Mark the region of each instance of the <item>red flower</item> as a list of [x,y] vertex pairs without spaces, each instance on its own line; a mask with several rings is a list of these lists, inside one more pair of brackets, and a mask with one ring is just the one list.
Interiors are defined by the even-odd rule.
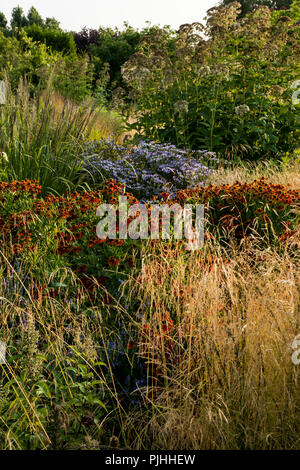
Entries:
[[109,266],[114,267],[112,266],[117,266],[120,262],[117,258],[113,257],[110,257],[108,260],[108,262]]
[[89,242],[88,248],[92,248],[93,246],[102,244],[106,242],[107,238],[106,236],[105,238],[101,239],[91,239]]
[[83,273],[87,271],[87,265],[83,265],[81,266],[76,268],[76,271],[78,274]]
[[71,252],[71,253],[76,254],[80,252],[81,251],[81,247],[76,247],[72,249]]

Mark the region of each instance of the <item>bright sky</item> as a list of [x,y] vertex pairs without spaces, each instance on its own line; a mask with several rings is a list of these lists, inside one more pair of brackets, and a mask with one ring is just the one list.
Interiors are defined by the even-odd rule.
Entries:
[[29,9],[32,5],[36,8],[43,18],[48,17],[55,17],[60,23],[62,29],[79,31],[85,26],[92,28],[98,29],[100,25],[106,27],[117,27],[122,28],[125,21],[135,28],[141,28],[145,26],[145,22],[149,20],[152,24],[169,25],[176,30],[181,24],[202,21],[208,9],[219,3],[219,0],[101,0],[0,0],[0,9],[5,15],[10,22],[11,10],[18,5],[22,7],[26,15]]

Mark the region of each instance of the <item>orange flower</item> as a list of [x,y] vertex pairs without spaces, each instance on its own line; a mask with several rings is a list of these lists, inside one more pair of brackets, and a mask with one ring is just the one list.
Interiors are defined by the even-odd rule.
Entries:
[[116,240],[112,240],[108,242],[109,245],[114,246],[122,246],[124,244],[124,240],[120,239],[114,239]]

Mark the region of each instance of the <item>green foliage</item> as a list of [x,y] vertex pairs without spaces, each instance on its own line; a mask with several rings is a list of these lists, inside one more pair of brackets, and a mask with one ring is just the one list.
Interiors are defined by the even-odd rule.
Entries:
[[13,8],[11,16],[11,20],[10,25],[11,23],[11,28],[21,28],[27,25],[28,23],[28,21],[25,16],[23,10],[20,6],[16,6],[18,7]]
[[7,81],[7,95],[6,104],[0,107],[0,146],[1,152],[5,152],[7,159],[2,161],[2,169],[4,165],[8,179],[35,179],[41,182],[44,192],[54,191],[60,193],[76,185],[81,166],[79,158],[84,140],[85,132],[89,133],[93,109],[84,107],[76,108],[65,102],[61,110],[55,109],[55,97],[49,89],[45,93],[35,95],[31,100],[29,84],[21,80],[15,97]]
[[35,41],[44,44],[49,47],[54,51],[62,52],[65,54],[76,54],[76,47],[73,35],[70,33],[64,32],[56,28],[56,29],[45,28],[38,24],[34,23],[24,29],[29,37],[30,37]]
[[12,13],[11,24],[11,28],[14,29],[15,27],[20,28],[27,26],[32,26],[34,25],[39,26],[44,29],[49,29],[63,32],[60,29],[59,23],[56,19],[52,17],[52,18],[48,17],[44,20],[35,7],[33,6],[29,9],[27,17],[25,16],[22,8],[18,6],[13,9]]
[[85,28],[80,32],[75,34],[74,37],[78,52],[88,52],[95,71],[95,77],[94,82],[95,88],[103,76],[103,72],[109,63],[108,71],[109,75],[109,90],[123,84],[121,73],[121,66],[135,51],[140,38],[140,33],[127,25],[125,31],[119,31],[116,27],[114,30],[110,28],[100,28],[100,30],[89,30]]
[[[0,76],[3,80],[6,72],[8,76],[13,90],[17,89],[20,78],[25,77],[28,79],[32,90],[39,88],[46,87],[48,82],[51,77],[55,89],[64,95],[77,101],[81,101],[91,94],[93,79],[93,68],[86,56],[78,57],[75,53],[65,54],[49,50],[46,45],[36,41],[29,37],[26,32],[22,30],[17,37],[6,37],[0,31]],[[50,31],[49,37],[55,38],[56,34],[62,39],[61,46],[70,39],[70,46],[72,50],[73,37],[69,35],[62,36],[60,32]],[[33,25],[33,29],[40,28]]]
[[276,24],[279,19],[284,17],[288,21],[292,24],[300,20],[300,2],[299,0],[295,0],[291,5],[288,10],[288,11],[284,9],[280,10],[276,10],[272,11],[271,16],[271,18],[272,24]]
[[[113,90],[121,86],[127,89],[126,85],[121,76],[121,67],[137,49],[139,41],[142,37],[154,34],[157,28],[148,26],[140,32],[126,24],[124,30],[102,28],[98,31],[84,28],[80,33],[66,32],[61,30],[59,23],[55,18],[49,18],[43,19],[34,7],[30,9],[26,18],[21,7],[16,7],[13,12],[11,30],[4,30],[7,37],[18,39],[12,43],[8,40],[6,46],[7,52],[2,61],[10,63],[10,55],[13,55],[13,63],[17,59],[18,64],[16,73],[12,72],[11,81],[17,84],[20,77],[26,75],[35,87],[40,81],[39,76],[41,67],[41,75],[45,77],[45,68],[56,63],[60,64],[56,69],[61,71],[63,77],[59,77],[57,81],[57,89],[73,99],[83,99],[92,92],[99,103],[104,104],[111,99]],[[31,49],[36,49],[36,53],[43,57],[35,57],[31,63]],[[81,62],[76,53],[89,55],[83,57]],[[38,50],[40,45],[44,45],[47,49]],[[76,77],[82,83],[77,87],[76,82]],[[67,75],[74,78],[67,83]],[[83,73],[88,73],[86,80],[83,79]],[[82,75],[78,78],[80,67],[82,71]],[[74,68],[71,64],[73,56]],[[81,84],[86,81],[86,86]]]
[[131,87],[134,98],[136,122],[129,126],[151,139],[162,142],[171,142],[177,146],[194,149],[205,148],[232,157],[237,155],[252,159],[260,157],[271,157],[293,151],[298,146],[297,115],[291,99],[292,94],[291,85],[299,74],[299,27],[289,28],[283,21],[273,27],[270,22],[270,11],[265,7],[257,10],[248,21],[238,20],[239,4],[235,2],[228,7],[214,9],[208,15],[206,33],[210,41],[202,39],[200,32],[204,30],[201,24],[182,25],[174,42],[162,31],[157,31],[157,35],[142,41],[139,53],[135,54],[122,68],[123,77]]
[[[103,361],[96,361],[86,353],[92,352],[82,345],[79,339],[79,335],[74,330],[74,338],[71,345],[65,344],[62,349],[56,343],[51,334],[47,334],[44,322],[46,318],[39,315],[36,309],[33,314],[27,311],[24,317],[17,318],[17,323],[24,326],[18,329],[21,334],[14,335],[10,350],[10,358],[8,363],[1,367],[0,389],[1,393],[0,410],[1,415],[0,434],[1,449],[6,447],[3,424],[5,422],[5,428],[11,427],[13,436],[11,442],[14,448],[31,450],[40,449],[62,449],[67,446],[77,448],[85,442],[84,438],[92,428],[97,431],[98,420],[103,419],[108,412],[102,400],[107,401],[102,371],[107,367]],[[61,426],[67,416],[70,427]],[[59,313],[64,314],[62,305]]]
[[[266,6],[270,8],[275,10],[288,9],[292,3],[293,0],[240,0],[239,2],[241,5],[241,10],[240,17],[244,17],[247,14],[252,12],[257,8],[261,6]],[[223,0],[221,4],[221,6],[226,6],[233,2],[233,0]]]
[[[53,76],[53,84],[56,90],[58,90],[62,95],[70,98],[77,103],[81,102],[91,94],[93,79],[93,69],[91,64],[86,56],[79,57],[71,55],[67,55],[56,63],[53,72],[50,71]],[[46,77],[49,77],[49,69],[44,67],[46,71]]]
[[14,90],[17,88],[20,78],[26,76],[33,86],[37,85],[39,81],[39,69],[43,66],[51,67],[57,59],[57,56],[48,52],[46,46],[43,44],[38,44],[28,37],[25,32],[21,32],[18,36],[6,37],[0,31],[0,69],[1,79],[3,79],[6,71],[8,75],[11,85]]
[[60,22],[53,17],[47,17],[45,20],[45,27],[50,29],[53,30],[61,30],[60,26]]
[[121,65],[128,60],[135,50],[140,38],[140,34],[128,25],[125,30],[121,31],[109,29],[100,28],[100,35],[98,45],[91,47],[91,52],[93,56],[98,57],[101,61],[101,63],[109,63],[110,81],[120,85],[121,79]]
[[44,22],[42,18],[38,12],[35,7],[32,6],[29,11],[27,17],[28,25],[31,26],[33,25],[42,26],[40,27],[44,26]]
[[0,28],[1,28],[5,29],[7,26],[7,20],[4,14],[5,13],[0,12]]
[[[74,37],[78,52],[88,52],[95,71],[94,87],[97,88],[97,83],[102,82],[103,74],[107,71],[109,75],[109,79],[107,85],[108,94],[110,98],[112,90],[121,86],[126,88],[126,84],[122,78],[121,73],[121,66],[129,59],[131,55],[137,51],[140,40],[146,36],[151,36],[155,34],[157,27],[146,27],[140,32],[125,23],[125,28],[121,31],[117,28],[113,29],[109,28],[100,28],[99,31],[85,28],[80,33],[75,33]],[[169,30],[166,26],[165,31]]]

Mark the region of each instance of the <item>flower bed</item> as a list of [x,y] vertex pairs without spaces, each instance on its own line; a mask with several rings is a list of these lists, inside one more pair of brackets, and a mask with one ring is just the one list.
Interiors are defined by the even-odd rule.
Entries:
[[[110,179],[101,190],[68,194],[58,197],[51,195],[42,199],[40,195],[40,187],[36,181],[29,181],[6,183],[0,183],[0,234],[9,240],[13,251],[16,255],[30,257],[36,261],[36,269],[39,265],[38,258],[43,254],[46,264],[50,265],[68,266],[82,274],[102,276],[103,267],[129,271],[131,267],[128,259],[133,248],[138,246],[138,240],[99,240],[96,235],[96,226],[99,220],[95,211],[101,203],[117,204],[119,195],[126,195],[129,204],[138,203],[137,199],[129,193],[125,193],[123,185]],[[291,237],[297,229],[298,222],[297,209],[299,209],[300,191],[289,189],[281,185],[273,185],[263,178],[261,180],[243,184],[239,182],[229,185],[200,187],[178,191],[175,195],[165,192],[153,198],[152,202],[172,204],[179,203],[180,205],[202,203],[206,209],[206,233],[212,235],[223,233],[227,238],[244,239],[251,234],[266,238],[268,243],[274,239],[281,242]],[[151,212],[151,203],[147,208]]]
[[168,192],[162,196],[170,204],[177,202],[181,204],[190,203],[194,204],[201,203],[205,205],[206,211],[207,228],[212,233],[223,233],[227,239],[234,238],[238,240],[244,240],[251,234],[270,244],[275,240],[283,242],[294,235],[299,228],[300,191],[290,189],[282,185],[271,184],[264,177],[251,183],[242,183],[238,181],[230,186],[226,184],[221,186],[211,185],[177,192],[176,197],[172,199]]
[[[102,202],[117,204],[119,195],[124,194],[124,185],[108,180],[101,190],[41,198],[41,188],[37,181],[24,181],[0,184],[0,236],[7,261],[1,265],[3,308],[14,308],[14,322],[8,337],[9,350],[8,363],[18,364],[19,379],[34,402],[46,408],[54,396],[62,403],[66,413],[72,417],[76,429],[87,419],[94,423],[93,416],[105,416],[106,410],[98,400],[104,396],[109,411],[114,407],[114,398],[105,395],[102,384],[103,379],[108,389],[117,390],[118,400],[126,410],[133,406],[140,406],[145,396],[145,387],[154,387],[153,393],[162,390],[165,374],[182,368],[177,359],[189,361],[188,336],[208,326],[209,312],[195,317],[191,331],[189,306],[191,298],[190,276],[194,276],[193,295],[199,291],[199,282],[223,284],[227,270],[233,270],[230,250],[224,257],[218,242],[225,239],[227,243],[233,238],[239,243],[256,234],[258,244],[271,239],[281,246],[297,238],[297,211],[300,203],[300,192],[278,185],[273,185],[264,179],[252,183],[202,187],[178,191],[176,195],[165,193],[153,199],[158,203],[205,203],[207,219],[206,239],[211,238],[199,255],[185,252],[185,243],[153,241],[151,247],[138,240],[101,240],[96,237],[97,208]],[[215,314],[218,328],[222,329],[225,308],[218,299]],[[62,332],[54,354],[50,338],[56,337],[56,328],[53,323],[60,323]],[[155,263],[142,270],[142,258],[146,253]],[[181,287],[175,282],[185,263],[186,267]],[[129,203],[135,204],[138,199],[126,192]],[[25,331],[21,346],[18,342],[20,329]],[[13,390],[8,388],[7,397],[14,397]],[[67,399],[70,389],[74,396],[74,400]],[[48,427],[48,416],[40,418]],[[199,358],[195,352],[194,359],[198,365]],[[62,430],[61,440],[66,439]],[[27,372],[21,377],[24,368]],[[213,252],[214,242],[217,249]]]

